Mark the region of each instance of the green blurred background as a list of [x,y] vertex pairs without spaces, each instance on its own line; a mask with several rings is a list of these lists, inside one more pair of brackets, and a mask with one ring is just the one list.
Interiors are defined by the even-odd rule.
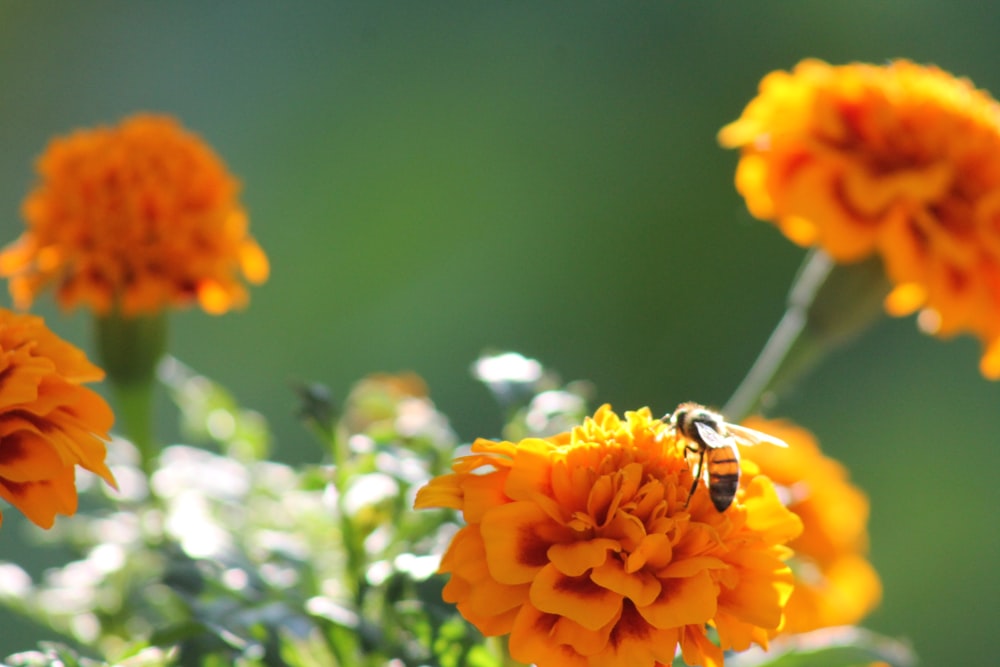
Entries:
[[[51,137],[144,110],[170,112],[209,141],[241,179],[254,233],[271,258],[273,275],[244,312],[217,318],[191,310],[173,318],[171,351],[266,415],[277,437],[276,458],[292,462],[317,461],[322,455],[296,422],[291,380],[323,380],[341,397],[353,381],[368,372],[412,369],[422,375],[463,439],[496,435],[501,420],[489,394],[468,375],[469,363],[486,347],[517,349],[573,379],[592,379],[599,399],[621,410],[647,405],[664,413],[684,399],[722,405],[742,377],[782,312],[785,292],[803,255],[768,225],[751,220],[731,183],[737,156],[716,146],[715,132],[738,115],[764,74],[813,56],[837,63],[904,57],[934,63],[1000,94],[996,33],[1000,5],[968,2],[706,3],[538,3],[0,2],[0,243],[15,239],[22,229],[18,205],[33,181],[32,163]],[[979,378],[976,341],[926,339],[908,320],[883,322],[806,379],[778,411],[814,431],[828,452],[845,462],[872,500],[872,557],[884,580],[885,600],[866,625],[913,641],[925,665],[995,665],[996,650],[986,650],[1000,587],[997,492],[1000,385]],[[16,511],[7,511],[0,539],[0,558],[31,564],[36,573],[55,558],[31,546],[30,529]],[[37,307],[55,331],[91,350],[86,314],[59,314],[45,298]],[[0,611],[0,655],[27,647],[45,633]],[[164,438],[177,438],[169,405],[158,415]]]

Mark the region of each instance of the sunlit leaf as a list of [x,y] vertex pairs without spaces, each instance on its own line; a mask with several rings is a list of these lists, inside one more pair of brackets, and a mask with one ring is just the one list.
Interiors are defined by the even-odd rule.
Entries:
[[885,663],[893,667],[911,667],[916,664],[916,657],[909,645],[899,640],[882,636],[861,628],[851,627],[835,627],[794,636],[774,641],[769,653],[755,649],[727,659],[727,667],[867,667],[875,663]]
[[26,651],[9,656],[2,665],[12,667],[100,667],[107,664],[98,661],[82,658],[74,651],[64,644],[53,642],[39,642],[39,650]]
[[183,431],[192,439],[215,441],[222,445],[227,454],[239,460],[251,461],[265,459],[270,447],[270,435],[265,421],[259,413],[242,408],[231,393],[221,385],[204,376],[198,374],[175,358],[167,356],[161,362],[158,369],[158,378],[167,387],[172,398],[180,410]]
[[318,630],[314,630],[303,638],[283,631],[281,638],[281,656],[287,663],[296,667],[338,667],[338,663],[329,645]]

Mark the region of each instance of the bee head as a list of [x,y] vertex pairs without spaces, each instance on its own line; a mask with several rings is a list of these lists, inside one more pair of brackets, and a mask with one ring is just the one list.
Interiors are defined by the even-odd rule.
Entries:
[[680,433],[691,439],[700,440],[694,423],[702,423],[719,432],[723,432],[722,417],[699,404],[691,402],[686,402],[679,405],[669,417],[668,423]]

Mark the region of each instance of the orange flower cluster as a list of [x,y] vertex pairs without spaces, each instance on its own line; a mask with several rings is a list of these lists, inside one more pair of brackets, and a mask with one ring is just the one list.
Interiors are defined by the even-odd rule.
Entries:
[[[573,431],[546,438],[528,438],[517,443],[476,440],[471,455],[457,459],[450,474],[437,477],[417,493],[416,508],[446,507],[461,510],[467,525],[457,533],[442,560],[441,571],[452,575],[444,590],[445,600],[456,604],[462,615],[488,636],[508,634],[512,658],[541,667],[593,665],[635,667],[671,664],[678,648],[689,665],[723,665],[723,650],[746,650],[753,642],[764,646],[782,622],[782,609],[792,592],[793,576],[784,562],[790,551],[782,545],[801,531],[801,521],[781,504],[772,483],[762,476],[751,479],[725,514],[716,511],[702,486],[684,507],[693,476],[683,440],[647,409],[626,413],[623,420],[605,405]],[[714,627],[719,644],[709,640],[706,627]]]
[[800,633],[824,627],[853,624],[859,621],[877,605],[881,597],[881,585],[878,575],[865,556],[868,545],[868,502],[863,493],[849,482],[847,471],[841,464],[823,455],[812,435],[806,430],[785,422],[755,418],[743,422],[746,426],[768,433],[785,441],[790,447],[783,449],[765,444],[740,449],[747,476],[764,474],[782,489],[788,508],[801,518],[803,525],[803,533],[789,544],[795,554],[790,562],[796,577],[795,590],[786,606],[783,633]]
[[900,60],[885,66],[862,64],[835,66],[816,60],[805,60],[791,72],[772,72],[761,81],[758,96],[748,104],[740,118],[722,129],[718,138],[725,147],[742,149],[735,182],[753,216],[775,222],[788,238],[801,245],[818,246],[839,262],[852,262],[878,253],[895,288],[885,302],[888,313],[899,316],[921,310],[920,326],[941,337],[969,331],[980,338],[985,348],[980,370],[989,378],[1000,378],[1000,105],[965,79],[958,79],[941,70]]
[[88,361],[82,351],[54,335],[37,316],[15,314],[0,308],[0,470],[0,497],[21,510],[31,521],[44,528],[52,527],[56,514],[72,515],[78,509],[74,469],[78,465],[97,474],[113,487],[117,483],[105,463],[105,442],[113,422],[113,415],[108,405],[99,395],[81,384],[101,380],[105,373]]
[[212,149],[167,116],[136,115],[116,127],[80,131],[53,141],[37,164],[41,182],[22,205],[28,230],[0,254],[0,275],[10,277],[11,293],[18,307],[27,307],[40,292],[53,285],[60,305],[67,309],[83,303],[102,315],[117,307],[127,316],[153,313],[196,300],[208,313],[221,313],[247,302],[248,295],[237,274],[256,284],[265,281],[269,272],[266,256],[249,234],[247,216],[238,201],[238,184]]

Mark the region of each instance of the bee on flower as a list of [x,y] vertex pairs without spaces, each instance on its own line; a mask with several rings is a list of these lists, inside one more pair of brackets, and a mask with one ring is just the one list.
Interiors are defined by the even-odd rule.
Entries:
[[718,512],[724,512],[732,503],[738,488],[741,475],[739,446],[747,447],[760,443],[766,443],[783,448],[788,446],[785,442],[766,433],[735,424],[727,423],[723,416],[699,404],[689,402],[681,404],[673,413],[663,418],[671,427],[671,434],[685,438],[687,450],[699,456],[687,502],[691,500],[702,477],[702,472],[707,472],[709,495]]
[[[705,494],[688,495],[694,476],[684,435],[645,408],[620,417],[605,405],[570,431],[544,438],[527,438],[517,442],[475,441],[471,454],[455,460],[451,473],[437,477],[417,492],[416,509],[451,508],[460,511],[467,525],[457,532],[442,560],[440,571],[451,575],[442,595],[486,636],[508,635],[512,658],[541,667],[596,664],[629,667],[671,664],[678,650],[688,665],[722,665],[724,651],[765,645],[782,623],[783,609],[792,592],[794,577],[784,560],[791,554],[785,544],[799,534],[802,522],[782,505],[771,482],[762,475],[746,481],[725,513],[720,513]],[[708,626],[714,628],[718,643],[709,639]]]

